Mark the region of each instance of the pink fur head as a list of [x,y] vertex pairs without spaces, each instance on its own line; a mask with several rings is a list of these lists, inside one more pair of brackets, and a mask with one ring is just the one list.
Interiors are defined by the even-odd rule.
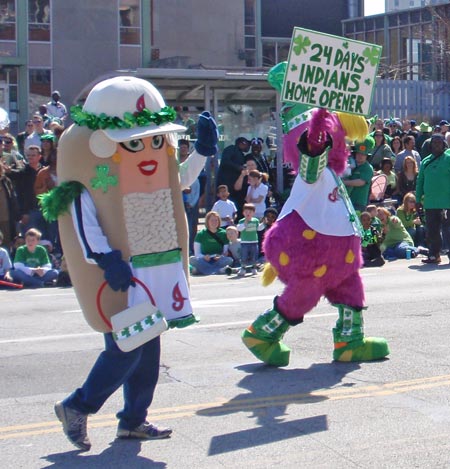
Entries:
[[339,175],[343,173],[346,167],[349,153],[345,141],[345,132],[336,114],[332,113],[322,108],[318,108],[313,111],[311,120],[303,123],[291,130],[288,134],[284,135],[283,141],[284,161],[291,163],[293,168],[297,173],[299,162],[299,151],[297,146],[299,139],[304,132],[308,130],[307,142],[312,154],[319,154],[323,151],[328,135],[331,139],[332,145],[328,155],[328,166],[332,169]]

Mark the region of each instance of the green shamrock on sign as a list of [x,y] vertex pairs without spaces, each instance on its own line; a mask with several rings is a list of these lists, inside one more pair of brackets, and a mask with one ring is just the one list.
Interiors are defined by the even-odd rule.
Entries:
[[343,48],[347,49],[349,47],[349,43],[347,42],[345,42],[342,44]]
[[294,63],[291,67],[291,71],[293,72],[297,71],[298,68]]
[[307,48],[311,45],[311,41],[310,40],[307,36],[303,38],[301,34],[295,38],[293,42],[294,42],[295,46],[294,45],[293,50],[296,55],[301,55],[304,51],[305,53],[307,52]]
[[364,49],[362,56],[366,58],[365,62],[367,63],[370,62],[371,66],[376,66],[379,60],[380,56],[380,49],[374,46],[372,48],[366,47],[368,48]]
[[369,78],[365,80],[365,83],[370,86],[371,82],[370,78]]
[[98,165],[96,168],[96,177],[91,178],[91,185],[94,190],[101,189],[105,194],[108,190],[108,186],[116,186],[118,183],[118,177],[115,175],[109,175],[109,169],[110,169],[108,165]]

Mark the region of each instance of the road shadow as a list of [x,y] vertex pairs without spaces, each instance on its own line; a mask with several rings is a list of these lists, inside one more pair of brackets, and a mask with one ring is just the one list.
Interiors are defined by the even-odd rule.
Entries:
[[450,269],[450,264],[448,263],[444,264],[440,263],[442,264],[419,264],[409,265],[407,269],[414,270],[423,272],[427,272],[439,270],[446,270]]
[[52,463],[44,468],[63,469],[75,469],[98,468],[103,469],[108,468],[159,469],[163,469],[167,467],[166,462],[159,462],[139,455],[141,448],[142,442],[138,440],[124,440],[116,439],[101,453],[97,455],[89,455],[89,453],[77,450],[61,453],[54,453],[40,458]]
[[340,383],[347,374],[356,370],[361,366],[357,363],[341,363],[333,362],[324,364],[313,364],[309,369],[282,369],[259,364],[242,365],[235,368],[247,374],[239,381],[238,386],[249,391],[238,395],[219,406],[198,411],[197,415],[211,417],[218,417],[222,415],[240,412],[250,413],[250,418],[255,418],[257,427],[212,437],[209,450],[209,456],[243,449],[328,430],[328,424],[326,415],[320,415],[294,420],[285,421],[288,406],[293,404],[300,405],[313,404],[328,399],[325,393],[321,395],[313,392],[323,389],[328,389]]

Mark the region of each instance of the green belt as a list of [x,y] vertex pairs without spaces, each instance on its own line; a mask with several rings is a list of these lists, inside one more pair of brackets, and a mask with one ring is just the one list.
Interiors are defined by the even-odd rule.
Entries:
[[139,255],[131,257],[131,263],[133,268],[140,268],[158,266],[180,262],[181,260],[181,249],[175,249],[169,251],[157,253]]

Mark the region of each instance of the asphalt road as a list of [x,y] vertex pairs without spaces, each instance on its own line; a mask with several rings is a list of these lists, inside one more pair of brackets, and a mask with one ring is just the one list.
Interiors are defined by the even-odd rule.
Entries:
[[323,300],[308,316],[304,323],[288,331],[285,342],[293,349],[290,366],[280,369],[265,366],[257,362],[240,342],[240,331],[270,305],[273,297],[283,287],[277,283],[263,289],[258,278],[233,279],[224,276],[198,277],[192,279],[193,304],[202,321],[192,328],[164,333],[160,380],[150,414],[151,421],[174,429],[171,439],[145,442],[115,440],[116,422],[115,414],[121,407],[121,391],[111,397],[98,414],[89,418],[89,434],[93,445],[91,451],[82,454],[67,441],[53,412],[53,404],[82,383],[102,347],[102,336],[92,331],[83,320],[73,289],[49,289],[22,291],[0,291],[0,468],[273,468],[450,468],[450,313],[450,265],[423,266],[416,260],[392,262],[381,268],[363,270],[368,307],[365,324],[367,335],[384,336],[389,340],[391,351],[390,359],[371,363],[345,364],[332,362],[332,328],[336,318],[336,309]]

